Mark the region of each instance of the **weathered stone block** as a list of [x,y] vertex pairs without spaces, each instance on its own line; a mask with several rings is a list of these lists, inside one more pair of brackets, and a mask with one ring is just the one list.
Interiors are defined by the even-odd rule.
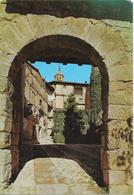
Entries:
[[[120,63],[118,66],[118,64],[110,67],[108,70],[109,77],[109,81],[132,81],[133,76],[132,75],[132,64],[130,64],[127,62],[125,63],[124,61],[124,63],[120,65]],[[119,55],[118,52],[117,55]],[[111,61],[113,61],[112,58]]]
[[133,88],[132,84],[133,85],[131,81],[129,82],[117,81],[113,82],[115,81],[111,82],[109,82],[109,90],[112,91],[122,90],[120,91],[124,90],[128,90],[129,94],[131,92],[132,94],[132,86]]
[[109,194],[113,194],[111,195],[115,194],[113,195],[117,194],[121,194],[122,195],[122,194],[127,195],[132,195],[133,189],[131,188],[133,187],[125,184],[121,185],[111,185],[107,186],[109,187]]
[[114,28],[112,29],[124,29],[122,30],[126,29],[129,29],[132,25],[130,22],[126,21],[120,21],[109,19],[103,19],[102,21],[106,23],[106,24],[111,26],[112,27]]
[[1,54],[1,62],[3,62],[3,64],[9,64],[10,67],[11,65],[11,64],[13,61],[15,56],[13,55],[9,55],[8,53],[5,53]]
[[[69,35],[73,35],[77,37],[82,38],[80,37],[84,38],[86,33],[89,32],[89,23],[91,23],[87,20],[89,19],[81,18],[68,17],[64,19],[64,22],[62,18],[63,23],[62,23],[67,34]],[[60,26],[60,22],[58,26],[59,28]],[[60,30],[62,34],[62,30],[60,28]],[[49,25],[48,26],[49,28]]]
[[[102,46],[103,40],[102,42],[102,37],[106,32],[107,28],[106,30],[106,25],[103,23],[97,23],[96,20],[89,20],[89,23],[88,30],[85,35],[84,39],[90,44],[97,49],[97,50],[100,54],[101,55],[105,55],[109,50],[110,49],[106,49],[108,48],[104,46],[104,43]],[[93,24],[94,23],[96,24]]]
[[126,173],[130,171],[131,171],[130,168],[132,165],[132,151],[127,151],[126,149],[126,151],[122,149],[123,150],[119,149],[121,150],[111,150],[105,151],[103,165],[104,165],[104,169],[106,169],[126,171]]
[[108,117],[109,119],[113,119],[118,120],[118,119],[122,120],[126,120],[132,116],[132,106],[122,105],[109,105],[108,113]]
[[[9,45],[7,44],[9,43],[5,42],[4,37],[3,35],[0,35],[1,39],[3,36],[3,40],[0,40],[0,53],[3,57],[3,55],[8,55],[6,56],[10,55],[13,56],[13,60],[14,58],[17,54],[17,51],[13,50],[15,49],[13,48]],[[2,61],[2,63],[3,65],[7,63],[6,59],[5,61]],[[11,62],[10,63],[11,65]]]
[[30,24],[33,32],[36,36],[38,38],[39,38],[47,34],[46,32],[47,28],[47,24],[50,19],[50,17],[48,16],[41,16],[43,17],[31,14],[28,14],[27,17]]
[[118,122],[114,121],[110,121],[112,122],[108,123],[108,131],[106,136],[105,134],[105,148],[107,148],[111,150],[112,149],[119,149],[123,148],[125,150],[132,150],[132,131],[131,127],[128,126],[127,122],[123,121],[116,121]]
[[[109,136],[108,134],[103,136],[103,143],[101,140],[101,146],[105,148],[105,149],[109,149],[110,150],[122,148],[122,146],[121,148],[122,144],[124,144],[123,147],[125,144],[125,148],[129,150],[130,148],[132,148],[127,146],[130,145],[129,141],[126,142],[126,141],[122,143],[121,136],[119,132],[116,134],[114,134],[114,131],[112,135],[110,134]],[[102,138],[101,139],[102,141]]]
[[6,149],[0,149],[0,165],[3,165],[11,163],[11,151]]
[[7,81],[8,79],[6,77],[0,76],[0,92],[2,92],[2,93],[6,91],[7,89]]
[[0,182],[3,183],[5,182],[8,183],[11,176],[11,171],[12,167],[11,169],[11,164],[6,164],[8,165],[0,165]]
[[0,132],[0,148],[5,148],[11,145],[11,134],[10,133]]
[[9,113],[12,113],[12,103],[10,99],[9,98],[8,94],[4,93],[6,94],[0,94],[0,109],[3,110],[4,110]]
[[[120,48],[118,49],[119,48],[115,49],[113,47],[113,51],[112,49],[111,51],[106,54],[108,55],[105,55],[104,60],[103,60],[107,67],[109,67],[109,68],[113,66],[113,64],[116,68],[117,67],[119,62],[122,60],[123,60],[124,56],[124,53]],[[117,72],[114,72],[114,73],[112,72],[111,75],[112,73],[114,74],[115,73],[116,77],[119,78],[117,76],[119,76]],[[114,65],[117,64],[116,66]],[[109,70],[111,71],[113,70]],[[111,39],[112,41],[112,38]]]
[[106,146],[105,147],[111,150],[112,149],[118,149],[118,138],[110,135],[107,135],[106,138]]
[[126,184],[132,186],[133,184],[133,167],[131,165],[130,171],[129,171],[125,174],[127,174]]
[[4,110],[6,110],[7,96],[7,94],[5,92],[4,94],[0,94],[0,108]]
[[0,181],[0,194],[3,194],[4,189],[8,187],[9,185],[6,183],[1,183]]
[[108,130],[107,134],[112,135],[113,135],[113,132],[117,132],[118,129],[127,129],[128,128],[128,124],[127,121],[121,120],[111,120],[111,121],[107,123]]
[[11,118],[3,116],[0,116],[0,131],[12,132],[11,131],[12,126],[12,122]]
[[[96,50],[100,52],[98,53],[104,58],[104,62],[109,66],[114,63],[118,61],[120,59],[119,56],[115,58],[113,58],[115,57],[115,53],[114,53],[114,57],[113,57],[110,55],[108,54],[111,53],[113,54],[113,51],[117,50],[119,54],[121,47],[122,49],[122,43],[120,37],[120,33],[118,32],[115,33],[112,28],[107,26],[106,24],[102,23],[104,31],[103,29],[103,33],[104,32],[101,37],[101,42],[97,45],[96,46]],[[94,26],[98,26],[98,32],[99,34],[100,30],[102,30],[100,26],[100,24],[98,24]],[[112,59],[114,61],[111,61],[111,57]],[[104,43],[105,41],[105,45]],[[121,54],[122,56],[122,53]]]
[[111,150],[112,149],[116,149],[123,148],[125,150],[132,150],[132,140],[131,142],[132,138],[132,132],[124,132],[122,131],[118,136],[117,134],[114,136],[108,136],[107,139],[107,148]]
[[121,36],[125,46],[126,52],[127,50],[129,54],[130,53],[132,52],[133,45],[132,47],[133,38],[133,34],[132,30],[133,32],[132,24],[129,25],[132,25],[128,27],[130,28],[125,29],[125,28],[120,31]]
[[3,50],[7,48],[7,47],[11,48],[14,52],[15,53],[21,50],[21,47],[22,49],[24,45],[25,46],[24,40],[21,37],[15,30],[11,24],[11,22],[7,24],[9,25],[5,25],[5,23],[1,24],[0,38],[1,36],[4,40],[6,44],[4,49]]
[[104,183],[107,185],[115,185],[113,184],[118,185],[125,184],[126,182],[126,175],[125,171],[117,171],[109,170],[105,170],[103,173],[104,179]]
[[131,107],[133,99],[132,96],[132,82],[128,82],[126,83],[122,81],[123,82],[110,82],[109,85],[109,102],[110,104],[114,104],[119,105],[119,104],[124,105],[130,105]]
[[15,30],[20,36],[26,45],[27,44],[30,42],[31,42],[36,39],[30,24],[28,20],[27,16],[20,16],[22,17],[17,17],[14,19],[13,19],[11,24],[12,24]]
[[10,113],[3,109],[3,111],[0,107],[0,116],[7,117],[11,119],[12,119],[12,112],[10,112]]
[[0,62],[0,68],[1,72],[0,70],[0,75],[4,77],[8,77],[9,70],[10,68],[10,64],[4,63],[5,62]]

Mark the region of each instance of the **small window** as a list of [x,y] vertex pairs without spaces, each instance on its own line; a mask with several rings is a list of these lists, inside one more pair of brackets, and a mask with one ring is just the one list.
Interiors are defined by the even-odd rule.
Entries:
[[75,86],[74,89],[74,94],[77,95],[81,95],[82,97],[82,87],[78,86]]
[[66,88],[66,85],[63,85],[64,88]]

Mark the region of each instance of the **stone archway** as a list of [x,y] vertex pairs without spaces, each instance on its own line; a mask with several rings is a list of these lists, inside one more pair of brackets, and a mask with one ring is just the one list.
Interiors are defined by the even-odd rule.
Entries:
[[[1,186],[5,186],[9,181],[11,174],[11,143],[12,105],[10,99],[9,88],[7,87],[8,75],[11,65],[11,64],[20,51],[27,45],[34,41],[43,37],[55,35],[65,35],[83,40],[87,44],[94,48],[101,58],[102,62],[104,64],[109,76],[109,85],[108,108],[108,117],[111,121],[107,124],[108,130],[102,138],[102,165],[104,176],[104,180],[111,193],[117,192],[120,187],[124,191],[128,191],[130,182],[130,177],[128,168],[131,164],[131,154],[129,151],[131,147],[129,143],[129,134],[131,133],[130,128],[127,122],[132,115],[131,108],[132,103],[131,85],[132,78],[131,69],[131,47],[128,43],[130,40],[126,36],[127,32],[131,38],[131,24],[128,22],[121,22],[105,20],[101,20],[82,18],[76,18],[72,17],[62,18],[46,15],[35,15],[30,14],[26,15],[12,14],[11,15],[5,12],[5,8],[3,5],[1,8],[5,18],[1,22],[0,43],[0,49],[1,57],[0,62],[1,74],[0,78],[1,88],[0,100],[1,104],[0,112],[2,124],[0,132],[1,141],[0,142],[1,153],[3,158],[0,168],[2,173],[0,178]],[[127,139],[122,138],[125,130]],[[99,61],[95,63],[101,67],[101,65]],[[126,158],[122,160],[122,155],[126,155]],[[21,59],[24,59],[23,54]]]
[[[75,37],[70,36],[66,35],[52,35],[50,36],[42,37],[30,43],[24,47],[22,49],[14,59],[11,66],[8,77],[11,82],[14,86],[15,90],[13,101],[12,99],[13,105],[12,109],[13,111],[12,117],[13,123],[11,133],[11,145],[14,145],[12,137],[16,136],[16,140],[18,140],[16,146],[14,146],[14,150],[17,151],[19,150],[22,154],[21,149],[27,151],[29,155],[32,148],[23,145],[22,136],[22,132],[23,126],[22,122],[24,113],[23,114],[24,96],[24,78],[23,73],[25,68],[23,64],[27,61],[33,61],[31,62],[38,61],[56,62],[69,63],[77,63],[82,64],[84,63],[91,64],[98,67],[100,71],[102,79],[102,99],[103,119],[104,132],[106,133],[108,118],[108,91],[109,83],[107,70],[105,65],[102,60],[102,59],[95,49],[84,41]],[[12,176],[18,172],[21,163],[18,160],[18,163],[12,163]],[[17,162],[13,151],[11,151],[12,155],[12,162]],[[20,161],[24,160],[23,159],[20,153]],[[17,128],[14,121],[17,121]],[[18,86],[20,90],[17,90]],[[14,115],[15,112],[15,117]]]

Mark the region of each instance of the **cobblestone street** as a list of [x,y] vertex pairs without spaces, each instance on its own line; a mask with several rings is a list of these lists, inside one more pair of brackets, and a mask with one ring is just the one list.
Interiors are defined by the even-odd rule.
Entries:
[[[91,169],[97,169],[97,164],[99,160],[99,156],[97,156],[99,153],[99,146],[77,145],[46,145],[48,146],[42,145],[44,146],[35,146],[35,159],[28,161],[20,172],[16,180],[5,193],[16,194],[29,194],[60,195],[65,195],[63,194],[70,195],[86,195],[101,194],[101,189],[93,179],[93,174],[90,175]],[[86,160],[90,163],[88,165],[84,160],[85,157],[90,158]],[[80,156],[83,161],[83,167],[80,161]],[[91,151],[95,151],[92,154]],[[79,155],[79,160],[78,158]]]

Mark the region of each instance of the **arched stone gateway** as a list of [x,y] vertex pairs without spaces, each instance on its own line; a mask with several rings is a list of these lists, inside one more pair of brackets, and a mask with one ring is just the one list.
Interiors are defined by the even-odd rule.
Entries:
[[[17,172],[19,169],[19,151],[21,140],[21,133],[20,131],[22,123],[21,118],[21,113],[18,117],[18,126],[13,129],[13,114],[12,112],[13,104],[17,105],[18,101],[22,103],[16,112],[23,111],[23,63],[28,60],[33,61],[37,60],[56,61],[81,63],[90,63],[97,67],[98,65],[102,78],[102,95],[103,111],[104,131],[102,136],[101,151],[102,155],[101,159],[104,181],[110,193],[116,194],[117,193],[129,193],[131,189],[131,181],[132,153],[131,130],[131,126],[130,122],[132,115],[132,62],[131,55],[132,51],[131,44],[131,31],[132,27],[130,22],[104,19],[96,19],[81,17],[75,18],[70,16],[63,18],[43,14],[41,15],[26,13],[22,15],[19,13],[8,13],[6,3],[0,3],[0,10],[0,83],[0,151],[0,187],[2,188],[8,185],[13,171]],[[14,103],[13,100],[14,93],[19,94],[19,99]],[[19,83],[19,85],[14,85],[15,81]]]

